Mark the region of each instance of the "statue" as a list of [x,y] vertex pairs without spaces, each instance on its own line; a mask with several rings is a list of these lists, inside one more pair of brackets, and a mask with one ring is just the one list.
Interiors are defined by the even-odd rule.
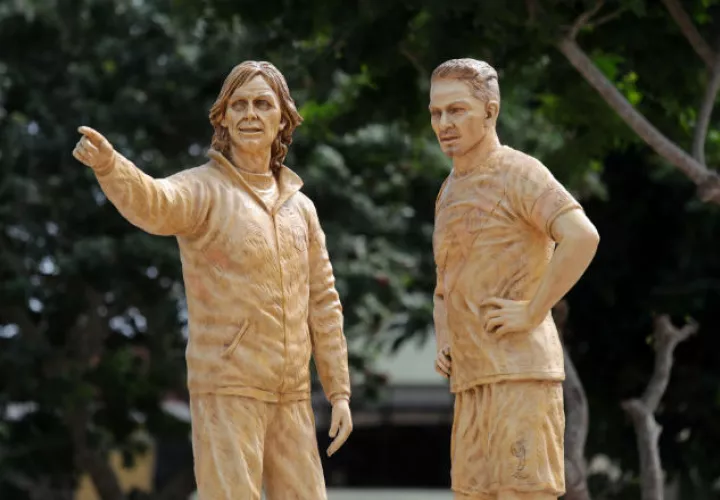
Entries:
[[207,163],[158,180],[147,175],[119,153],[100,133],[86,126],[79,129],[82,136],[73,153],[76,159],[92,168],[106,196],[129,222],[151,234],[176,236],[179,245],[189,313],[189,339],[186,353],[192,424],[192,443],[199,498],[205,500],[260,500],[263,485],[268,500],[323,500],[326,494],[310,397],[311,387],[309,364],[312,352],[325,393],[332,405],[330,456],[341,447],[352,431],[347,345],[343,330],[343,316],[325,240],[313,202],[300,192],[302,180],[283,163],[295,129],[302,122],[283,76],[271,63],[246,61],[231,70],[209,114],[214,133]]
[[451,158],[454,166],[440,189],[436,203],[433,249],[438,276],[434,299],[434,319],[437,342],[436,370],[448,379],[455,398],[451,451],[451,480],[455,499],[548,500],[564,495],[564,419],[562,385],[564,376],[563,351],[550,310],[582,276],[595,254],[600,237],[579,204],[540,161],[500,143],[495,128],[500,106],[497,72],[485,62],[469,59],[454,59],[437,66],[431,77],[430,108],[432,126],[444,153]]

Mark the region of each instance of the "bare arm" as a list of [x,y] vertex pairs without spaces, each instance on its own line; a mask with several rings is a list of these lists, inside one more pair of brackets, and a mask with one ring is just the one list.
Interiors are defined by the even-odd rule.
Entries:
[[484,301],[481,305],[494,308],[487,313],[485,327],[487,332],[500,336],[517,332],[530,332],[545,320],[553,306],[575,285],[587,268],[595,255],[599,241],[598,232],[586,216],[581,207],[565,188],[556,181],[545,167],[538,163],[526,163],[518,168],[519,173],[509,180],[508,191],[511,195],[512,203],[518,215],[530,225],[557,243],[553,256],[545,269],[534,295],[530,300],[512,300],[496,297]]
[[447,331],[447,313],[445,303],[444,292],[442,284],[442,276],[439,270],[438,271],[437,283],[433,299],[434,303],[433,315],[436,338],[436,351],[439,352],[449,344],[449,339]]
[[578,281],[585,271],[594,257],[599,243],[599,235],[595,227],[582,210],[572,210],[562,214],[556,218],[551,227],[551,233],[557,244],[554,254],[541,280],[535,295],[528,305],[528,313],[533,323],[540,323],[547,315],[553,306],[561,300]]
[[[447,320],[447,311],[445,299],[444,280],[444,276],[440,266],[436,266],[436,285],[433,298],[433,316],[436,339],[436,351],[435,370],[445,378],[451,377],[451,358],[449,342],[450,342]],[[435,215],[436,221],[438,214],[438,204],[448,182],[448,177],[443,182],[438,193],[435,204]]]
[[486,330],[500,336],[515,332],[530,331],[542,322],[548,315],[552,307],[575,285],[587,268],[595,255],[599,240],[598,232],[581,210],[569,210],[559,215],[552,224],[550,230],[558,245],[533,298],[529,301],[515,301],[496,297],[486,300],[481,305],[495,308],[487,314]]
[[434,307],[433,314],[436,338],[436,351],[435,370],[444,377],[448,379],[451,375],[451,358],[447,320],[447,313],[444,294],[442,272],[438,269],[437,274],[437,283],[434,295]]
[[116,151],[109,142],[99,132],[87,127],[81,127],[80,131],[83,135],[74,152],[74,156],[86,165],[92,168],[104,193],[122,215],[132,224],[149,233],[159,235],[183,235],[192,233],[207,213],[209,201],[205,186],[200,181],[191,179],[182,173],[163,179],[156,179],[144,173],[131,162]]

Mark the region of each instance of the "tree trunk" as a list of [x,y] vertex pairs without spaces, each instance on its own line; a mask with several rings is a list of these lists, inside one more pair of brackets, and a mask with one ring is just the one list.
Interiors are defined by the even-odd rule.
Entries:
[[[563,343],[566,378],[563,383],[564,404],[566,416],[565,437],[565,461],[566,493],[563,500],[592,500],[587,483],[587,466],[585,456],[585,448],[589,425],[589,413],[585,391],[576,369]],[[560,334],[564,338],[567,332],[566,326],[569,310],[567,302],[563,300],[557,304],[553,310],[553,315]]]

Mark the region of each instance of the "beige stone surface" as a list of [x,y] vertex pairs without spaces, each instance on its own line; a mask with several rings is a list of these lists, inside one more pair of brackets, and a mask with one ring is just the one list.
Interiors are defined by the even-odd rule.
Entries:
[[494,499],[551,499],[564,494],[563,432],[565,423],[562,408],[563,352],[550,309],[572,288],[592,260],[600,238],[577,202],[540,161],[500,143],[495,127],[500,108],[500,92],[497,73],[488,63],[467,58],[444,62],[432,74],[429,110],[432,126],[444,153],[453,160],[453,169],[441,187],[437,198],[433,244],[437,273],[434,314],[437,343],[436,371],[450,379],[451,391],[456,394],[452,444],[452,486],[457,498]]
[[530,300],[537,289],[552,256],[555,243],[549,231],[556,217],[580,206],[540,162],[507,146],[499,146],[485,159],[483,166],[461,176],[454,173],[447,178],[440,192],[437,203],[434,238],[438,275],[438,295],[445,297],[448,333],[451,337],[453,356],[452,391],[457,392],[485,383],[513,379],[537,379],[562,380],[564,376],[562,350],[554,323],[548,311],[540,324],[525,334],[497,336],[484,327],[493,308],[490,304],[482,305],[484,300],[493,297],[515,300]]
[[458,393],[456,397],[452,437],[452,483],[455,490],[469,495],[478,494],[490,495],[504,488],[522,492],[552,493],[557,497],[564,493],[563,445],[564,423],[562,387],[560,382],[546,381],[509,381],[479,385]]
[[[230,72],[209,115],[215,131],[206,163],[158,180],[148,175],[114,149],[107,139],[90,127],[80,127],[82,136],[73,155],[94,171],[104,193],[126,220],[148,233],[178,238],[189,313],[189,340],[187,348],[188,385],[199,422],[193,421],[196,467],[201,473],[200,495],[202,499],[245,498],[251,481],[226,483],[223,474],[232,470],[254,470],[260,466],[265,478],[274,478],[271,489],[275,499],[319,499],[315,468],[291,465],[301,455],[309,457],[317,453],[317,443],[306,438],[311,423],[306,415],[287,416],[310,404],[309,361],[313,355],[326,396],[333,403],[331,455],[344,443],[353,428],[349,407],[350,389],[346,341],[343,331],[343,314],[323,234],[313,202],[301,192],[302,180],[283,163],[292,139],[293,130],[302,122],[283,77],[271,63],[246,61]],[[294,453],[281,453],[276,438],[295,444]],[[274,415],[270,423],[257,417],[249,408]],[[289,474],[308,484],[290,486]],[[211,410],[201,410],[211,396],[216,403]],[[214,477],[208,470],[213,467],[223,467]],[[249,435],[258,438],[250,443],[245,440]],[[264,450],[278,451],[265,457]]]
[[193,426],[193,445],[196,461],[196,478],[202,499],[232,500],[239,499],[260,500],[264,483],[266,498],[270,500],[313,499],[322,500],[326,498],[324,479],[317,445],[313,412],[309,400],[281,403],[270,403],[249,398],[211,394],[204,394],[191,397],[191,407]]

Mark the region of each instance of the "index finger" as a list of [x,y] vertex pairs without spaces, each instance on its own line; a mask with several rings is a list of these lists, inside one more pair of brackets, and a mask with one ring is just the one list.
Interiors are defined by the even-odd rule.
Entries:
[[480,306],[482,307],[489,306],[501,308],[504,306],[507,301],[496,297],[492,297],[494,298],[487,299],[481,302]]
[[86,137],[87,137],[90,142],[95,146],[99,148],[104,141],[106,140],[102,134],[90,127],[82,126],[77,130]]

